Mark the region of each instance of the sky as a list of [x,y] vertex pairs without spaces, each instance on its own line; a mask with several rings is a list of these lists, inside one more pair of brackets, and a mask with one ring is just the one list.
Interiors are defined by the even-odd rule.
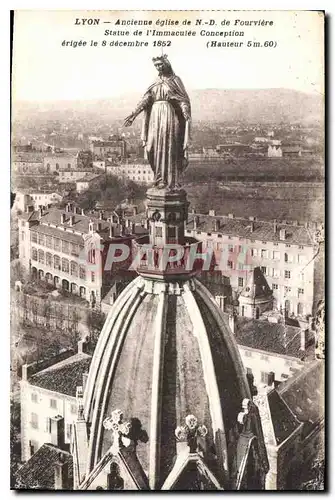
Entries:
[[[244,31],[245,37],[226,38],[200,37],[171,37],[171,47],[165,48],[176,74],[181,77],[187,89],[219,88],[224,89],[286,88],[323,94],[323,17],[316,12],[306,11],[228,11],[187,12],[109,11],[76,11],[20,10],[15,13],[14,26],[13,71],[12,96],[14,100],[26,100],[30,101],[110,98],[130,92],[142,91],[157,77],[151,59],[161,53],[161,49],[152,46],[152,42],[160,38],[136,38],[143,41],[149,41],[149,47],[141,48],[109,47],[109,42],[113,40],[131,40],[135,38],[104,36],[105,29],[133,30],[146,28],[117,26],[113,24],[116,19],[169,19],[182,21],[187,18],[192,21],[199,18],[205,20],[214,19],[218,24],[223,20],[272,20],[275,25],[268,27],[204,26],[207,31]],[[206,42],[213,39],[224,41],[258,41],[273,40],[278,44],[275,48],[206,48]],[[75,18],[99,18],[112,23],[95,26],[75,26]],[[98,47],[62,47],[63,40],[68,41],[75,40],[98,41]],[[198,34],[201,28],[192,26],[179,28],[154,26],[155,29],[196,29]],[[100,45],[102,41],[108,42],[104,48]]]

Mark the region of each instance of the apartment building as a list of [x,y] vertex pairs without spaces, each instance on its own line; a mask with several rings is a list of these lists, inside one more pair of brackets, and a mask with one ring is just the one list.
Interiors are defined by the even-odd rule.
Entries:
[[22,212],[26,210],[29,205],[33,205],[36,210],[40,206],[45,206],[61,202],[63,198],[62,195],[56,192],[36,191],[17,191],[13,208]]
[[54,153],[52,154],[48,154],[43,158],[45,172],[48,173],[58,172],[63,169],[64,170],[75,170],[77,167],[77,157],[78,156],[64,153]]
[[120,178],[127,178],[135,182],[148,185],[154,182],[154,174],[149,164],[145,163],[135,163],[126,163],[111,165],[106,164],[106,172],[110,174],[114,175]]
[[260,267],[273,293],[275,308],[284,310],[287,315],[303,316],[312,315],[314,295],[314,257],[317,251],[317,243],[314,237],[317,227],[315,223],[300,224],[296,221],[264,221],[258,220],[254,217],[245,218],[235,217],[233,213],[226,216],[217,216],[212,209],[208,215],[191,213],[185,229],[187,236],[192,236],[203,241],[203,251],[212,252],[216,265],[225,276],[229,277],[232,289],[240,293],[245,285],[251,270]]
[[64,444],[71,444],[71,428],[77,417],[77,409],[76,394],[77,386],[83,386],[91,361],[91,355],[85,353],[85,342],[81,341],[78,344],[78,353],[70,356],[71,352],[66,352],[48,362],[33,363],[22,367],[22,379],[20,383],[21,401],[21,459],[25,462],[46,443],[53,443],[53,435],[62,418]]

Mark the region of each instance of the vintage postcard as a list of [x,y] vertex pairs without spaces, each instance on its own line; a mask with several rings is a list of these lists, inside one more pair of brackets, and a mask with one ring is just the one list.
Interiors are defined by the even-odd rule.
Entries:
[[325,345],[324,220],[325,205],[324,130],[324,11],[104,11],[20,10],[13,13],[11,161],[11,488],[30,490],[182,490],[325,490],[324,410]]

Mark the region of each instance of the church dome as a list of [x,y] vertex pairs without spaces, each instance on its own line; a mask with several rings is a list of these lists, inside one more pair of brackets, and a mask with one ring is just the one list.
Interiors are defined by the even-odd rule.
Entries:
[[[234,336],[213,297],[200,281],[192,277],[186,281],[167,282],[138,276],[121,294],[108,315],[96,347],[85,389],[83,404],[84,418],[89,428],[88,449],[85,474],[87,478],[101,461],[111,446],[111,436],[109,428],[104,423],[116,409],[122,410],[125,420],[138,423],[142,438],[136,439],[136,454],[150,489],[168,489],[169,475],[176,460],[178,445],[175,429],[185,424],[185,417],[195,416],[198,423],[206,429],[204,441],[207,455],[221,485],[234,489],[238,466],[236,449],[241,428],[237,418],[242,410],[242,402],[251,397],[249,388]],[[258,431],[260,427],[255,420]]]

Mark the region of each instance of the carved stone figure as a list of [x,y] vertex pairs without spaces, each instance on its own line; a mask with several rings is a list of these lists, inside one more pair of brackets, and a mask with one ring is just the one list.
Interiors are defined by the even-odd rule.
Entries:
[[130,126],[138,115],[143,111],[144,119],[141,139],[142,139],[146,158],[147,158],[155,175],[155,186],[159,188],[175,189],[179,187],[180,175],[188,165],[188,148],[190,136],[191,107],[189,98],[182,82],[174,73],[166,55],[152,59],[159,74],[158,78],[147,90],[134,112],[125,119],[124,126]]

